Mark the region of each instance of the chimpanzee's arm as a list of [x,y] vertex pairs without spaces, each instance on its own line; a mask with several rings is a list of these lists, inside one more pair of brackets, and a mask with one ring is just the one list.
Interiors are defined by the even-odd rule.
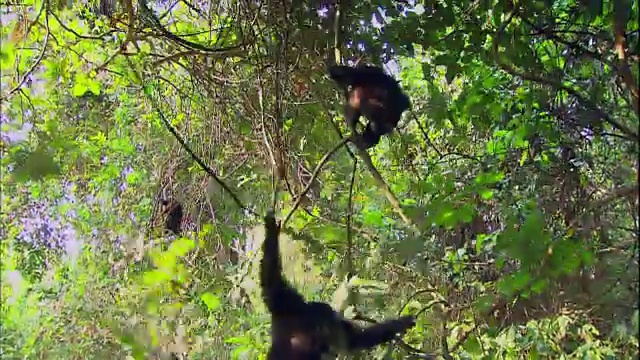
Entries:
[[268,309],[272,315],[277,316],[297,315],[304,311],[306,304],[304,298],[283,278],[279,247],[279,239],[280,225],[276,223],[273,212],[269,212],[265,217],[265,230],[266,236],[262,247],[263,251],[263,257],[260,266],[260,283],[263,299]]
[[366,328],[361,328],[354,326],[352,328],[348,335],[348,347],[350,350],[367,349],[393,340],[397,334],[406,332],[407,330],[415,325],[415,320],[413,316],[404,316],[399,318],[382,322]]

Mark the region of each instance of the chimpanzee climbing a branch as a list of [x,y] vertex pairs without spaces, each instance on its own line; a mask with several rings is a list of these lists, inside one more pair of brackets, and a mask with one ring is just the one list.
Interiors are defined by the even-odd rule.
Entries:
[[[368,149],[378,144],[382,135],[391,133],[398,123],[403,112],[411,107],[410,100],[393,78],[385,73],[382,68],[374,66],[364,66],[354,67],[335,65],[329,68],[329,75],[345,92],[346,100],[344,112],[345,119],[350,127],[354,144],[361,149]],[[362,114],[369,120],[362,134],[357,133],[356,126]]]

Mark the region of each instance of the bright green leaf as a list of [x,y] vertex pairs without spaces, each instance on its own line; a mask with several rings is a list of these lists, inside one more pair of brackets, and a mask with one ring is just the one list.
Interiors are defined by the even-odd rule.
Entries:
[[88,81],[88,89],[95,95],[99,95],[101,90],[101,83],[95,80],[91,79]]
[[176,256],[182,257],[186,255],[190,251],[195,248],[195,243],[192,239],[186,238],[179,238],[174,240],[169,249],[170,253]]
[[480,173],[476,176],[475,180],[475,184],[488,185],[494,184],[500,181],[504,178],[504,173],[500,172],[489,172],[485,173]]
[[73,86],[72,91],[73,95],[77,97],[83,96],[89,89],[86,83],[80,82],[75,82]]
[[201,295],[201,299],[205,304],[207,307],[209,311],[213,311],[217,309],[221,306],[221,301],[219,297],[209,292],[205,292],[205,293]]
[[165,282],[171,279],[171,275],[166,271],[162,269],[155,269],[150,271],[145,272],[143,276],[143,283],[150,286],[157,285]]
[[480,195],[483,200],[488,200],[494,197],[494,191],[490,189],[481,189],[479,192]]
[[459,207],[457,214],[458,219],[459,219],[463,222],[471,222],[476,212],[475,210],[475,206],[474,205],[469,203],[466,203]]
[[15,44],[9,41],[2,40],[2,46],[0,46],[0,67],[6,69],[10,68],[14,66],[16,53],[15,52]]

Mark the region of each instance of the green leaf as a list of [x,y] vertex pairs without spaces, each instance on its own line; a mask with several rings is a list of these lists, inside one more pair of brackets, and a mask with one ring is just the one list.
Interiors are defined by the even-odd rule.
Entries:
[[56,81],[63,73],[64,66],[65,62],[64,60],[58,61],[55,59],[44,59],[42,63],[45,70],[44,75],[45,79],[52,81]]
[[83,96],[87,91],[89,91],[96,95],[100,95],[101,85],[98,81],[93,78],[90,78],[87,74],[80,72],[75,75],[74,79],[74,83],[72,91],[73,95],[77,97]]
[[174,268],[177,262],[175,255],[168,252],[164,252],[157,254],[152,254],[152,262],[157,268],[172,269]]
[[[135,153],[135,146],[131,142],[129,138],[123,137],[121,138],[116,138],[112,139],[109,143],[110,148],[115,152],[121,153],[126,155],[130,155]],[[106,140],[106,138],[103,139]]]
[[443,204],[439,210],[435,215],[434,222],[439,226],[444,226],[451,227],[457,225],[457,217],[453,208],[450,204]]
[[201,299],[205,304],[207,307],[209,311],[213,311],[217,309],[221,306],[221,301],[219,297],[209,292],[205,292],[205,293],[201,295]]
[[460,65],[456,63],[452,63],[452,64],[447,65],[447,69],[445,77],[448,83],[450,84],[461,71],[462,69]]
[[481,345],[479,341],[475,335],[470,335],[463,345],[463,348],[472,355],[481,355],[483,354],[483,350]]
[[474,205],[469,203],[466,203],[459,207],[457,215],[459,219],[463,222],[471,222],[476,212],[475,210],[475,206]]
[[475,301],[475,303],[474,308],[478,310],[479,311],[483,312],[489,309],[493,306],[494,299],[494,295],[485,295],[478,297]]
[[422,71],[424,79],[429,79],[432,77],[432,73],[433,69],[430,63],[423,63],[422,66]]
[[176,256],[182,257],[186,255],[190,251],[195,248],[195,243],[192,239],[186,238],[179,238],[175,240],[172,243],[169,248],[169,253],[170,253]]
[[102,132],[98,132],[94,135],[89,137],[89,138],[96,146],[101,147],[106,143],[107,137],[106,139],[106,134]]
[[520,290],[525,288],[529,283],[531,276],[530,272],[525,271],[521,270],[513,274],[513,285],[515,290]]
[[488,200],[494,197],[494,191],[490,189],[481,189],[479,192],[479,194],[483,200]]
[[523,151],[520,158],[519,163],[520,166],[523,166],[528,158],[529,152],[527,151]]
[[89,83],[89,89],[93,94],[98,95],[100,94],[101,90],[101,86],[100,82],[91,79]]
[[23,182],[29,180],[33,180],[37,181],[52,175],[60,175],[60,167],[51,154],[43,148],[39,148],[32,152],[25,151],[21,151],[15,155],[15,165],[13,175],[17,181]]
[[77,97],[79,97],[83,95],[87,92],[89,88],[88,87],[85,83],[79,82],[75,82],[72,89],[72,94]]
[[161,284],[166,282],[171,279],[171,274],[165,269],[156,269],[149,271],[145,272],[143,276],[143,284],[151,286]]
[[477,235],[475,247],[476,253],[480,253],[483,249],[483,245],[488,241],[492,242],[487,246],[490,246],[495,243],[496,237],[497,236],[494,232],[493,234],[479,234]]
[[363,223],[369,225],[382,226],[385,217],[383,212],[380,210],[375,208],[369,207],[365,209],[362,211]]
[[531,289],[534,293],[539,294],[547,287],[548,281],[547,279],[540,278],[535,280],[531,286]]
[[0,67],[6,69],[10,68],[14,66],[16,53],[15,52],[15,44],[9,41],[3,40],[0,49]]
[[489,185],[500,182],[504,177],[504,173],[500,172],[490,172],[488,173],[480,173],[476,176],[475,181],[476,184],[485,185]]

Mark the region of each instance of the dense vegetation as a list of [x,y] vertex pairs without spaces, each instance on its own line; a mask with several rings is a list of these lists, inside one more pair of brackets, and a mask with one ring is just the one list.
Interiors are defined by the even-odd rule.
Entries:
[[[0,355],[3,359],[139,359],[186,353],[190,359],[261,359],[269,343],[269,320],[255,283],[263,214],[275,204],[281,219],[290,214],[282,241],[287,273],[308,297],[328,301],[347,316],[373,322],[402,313],[416,314],[418,324],[393,346],[381,347],[361,358],[517,358],[625,359],[638,353],[638,211],[639,53],[638,1],[625,0],[599,2],[553,1],[367,1],[319,2],[241,1],[128,0],[26,1],[2,5],[1,65],[2,69],[1,338]],[[367,153],[345,146],[335,149],[347,131],[341,113],[343,96],[326,75],[326,65],[335,62],[385,64],[413,100],[397,131]],[[184,234],[178,237],[163,235],[160,199],[174,198],[185,206]]]

